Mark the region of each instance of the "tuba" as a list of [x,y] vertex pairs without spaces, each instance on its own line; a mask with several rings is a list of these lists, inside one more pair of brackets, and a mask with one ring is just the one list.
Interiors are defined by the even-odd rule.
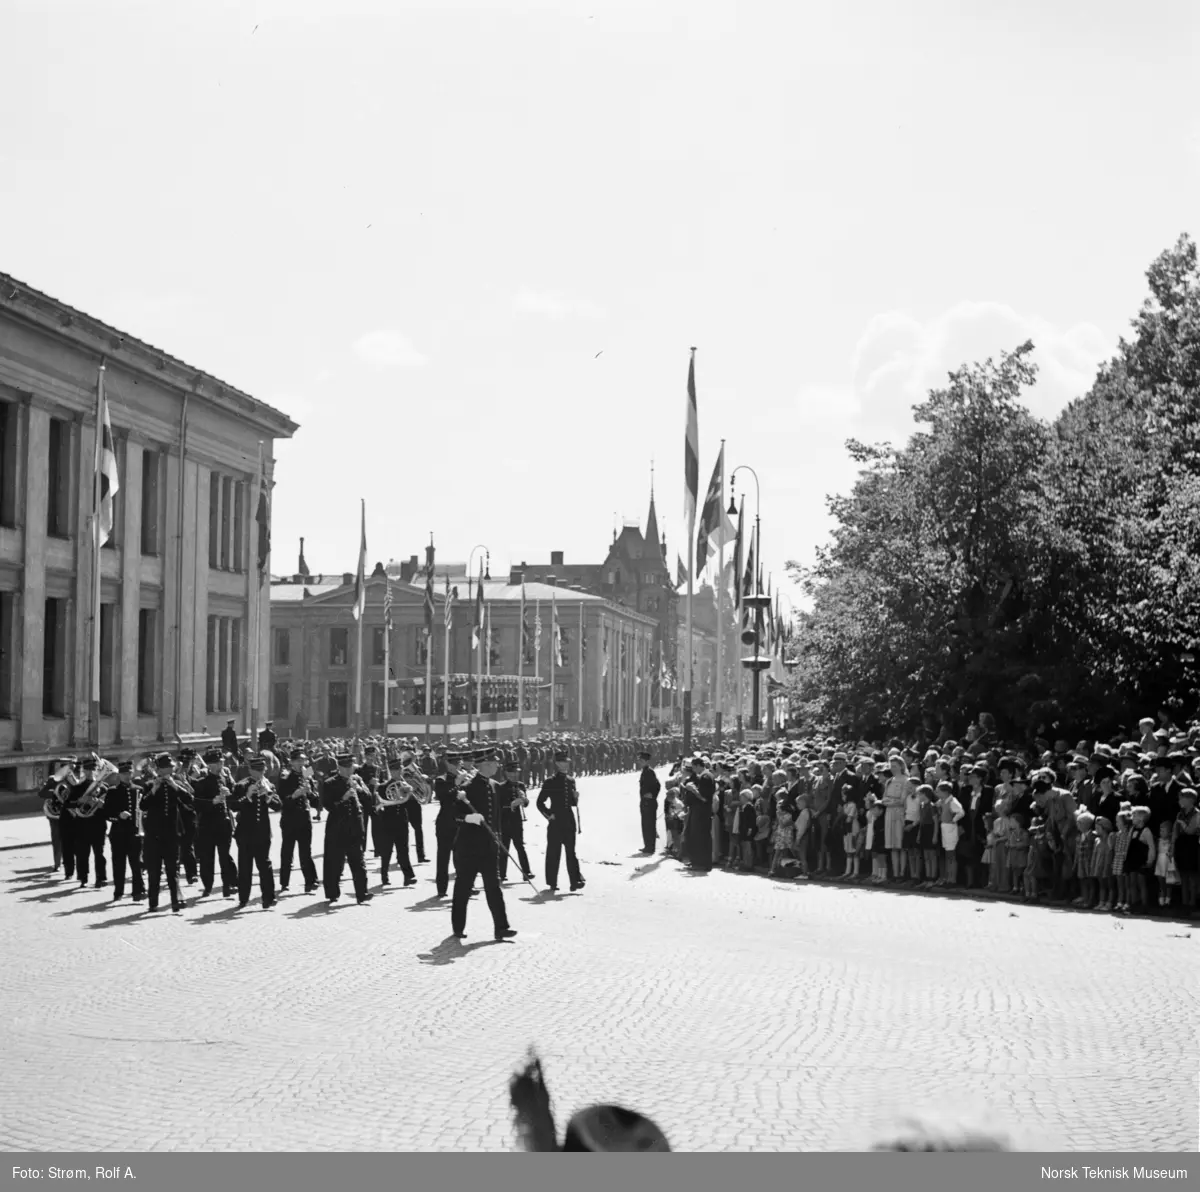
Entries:
[[117,773],[116,767],[109,762],[101,760],[96,767],[95,777],[71,809],[73,815],[79,819],[93,819],[97,813],[102,811],[106,800],[106,792],[111,780]]

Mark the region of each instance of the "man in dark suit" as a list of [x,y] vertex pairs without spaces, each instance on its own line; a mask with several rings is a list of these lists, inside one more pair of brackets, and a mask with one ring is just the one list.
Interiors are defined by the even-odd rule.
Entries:
[[237,734],[234,726],[236,721],[231,718],[227,722],[226,726],[221,735],[222,747],[224,752],[236,755],[239,751],[239,744]]
[[288,767],[281,772],[277,787],[282,807],[280,818],[281,838],[281,859],[279,877],[279,887],[282,892],[288,890],[294,853],[298,850],[300,867],[305,883],[305,892],[310,893],[317,888],[318,882],[311,846],[312,842],[313,804],[319,805],[314,781],[304,773],[308,760],[302,751],[296,750],[290,755]]
[[643,839],[643,852],[647,855],[654,854],[657,838],[657,799],[661,789],[661,784],[651,765],[651,755],[647,750],[638,754],[642,767],[639,780],[640,814]]
[[515,757],[504,765],[504,782],[497,787],[502,806],[500,837],[505,851],[498,856],[500,881],[506,881],[509,858],[508,849],[510,845],[515,846],[517,858],[522,866],[522,877],[526,880],[531,880],[533,876],[525,847],[523,833],[525,818],[525,810],[529,802],[525,788],[520,779],[521,767]]
[[409,855],[409,831],[408,804],[415,801],[412,789],[403,776],[404,762],[400,757],[389,761],[389,776],[378,793],[377,809],[374,828],[380,848],[381,864],[381,883],[390,886],[389,870],[393,849],[406,887],[417,883]]
[[451,915],[453,934],[459,938],[464,937],[469,899],[477,875],[482,878],[487,903],[492,915],[495,939],[499,941],[517,935],[516,930],[509,925],[499,875],[497,839],[501,825],[502,799],[497,785],[492,780],[497,771],[498,757],[494,749],[484,749],[475,754],[476,773],[467,785],[456,793],[454,809],[456,832],[453,848],[455,876]]
[[273,730],[273,721],[265,721],[264,728],[259,732],[258,747],[260,752],[270,751],[276,753],[277,737]]
[[214,748],[205,752],[203,758],[208,771],[192,782],[197,818],[196,841],[197,862],[204,895],[212,894],[216,867],[219,862],[223,897],[231,897],[238,884],[237,867],[232,857],[230,848],[233,838],[233,820],[228,801],[232,791],[226,780],[222,752]]
[[193,806],[194,797],[190,789],[174,777],[175,761],[168,753],[162,753],[155,758],[156,777],[142,797],[143,826],[145,837],[143,847],[147,873],[148,910],[157,911],[161,882],[164,874],[171,898],[172,912],[183,910],[178,881],[178,861],[179,841],[183,831],[181,810]]
[[343,868],[349,865],[358,903],[363,904],[373,898],[368,890],[364,858],[365,833],[364,826],[364,812],[354,780],[354,763],[350,754],[344,753],[336,757],[337,771],[322,783],[321,802],[328,814],[324,848],[324,881],[327,900],[331,903],[340,900],[340,884]]
[[455,806],[458,798],[459,767],[463,758],[458,752],[447,752],[443,759],[445,771],[434,780],[434,798],[439,806],[435,821],[436,847],[436,885],[438,896],[443,897],[447,894],[449,885],[449,865],[453,849],[456,830]]
[[252,890],[254,870],[257,869],[263,908],[270,909],[276,901],[274,874],[270,856],[272,829],[269,812],[280,807],[280,799],[273,786],[265,777],[266,761],[259,756],[249,761],[250,776],[236,784],[230,803],[237,814],[235,837],[238,848],[238,879],[239,907],[244,908],[248,905]]
[[138,810],[138,802],[141,792],[132,779],[132,761],[118,762],[118,785],[109,789],[106,795],[104,814],[111,825],[109,836],[113,866],[113,902],[123,898],[127,864],[130,871],[133,901],[143,901],[146,895],[141,865],[142,841]]
[[986,873],[981,861],[986,847],[987,830],[986,817],[991,815],[993,807],[993,788],[986,783],[990,772],[985,762],[975,762],[968,772],[966,786],[960,797],[964,813],[960,828],[964,842],[964,849],[959,849],[959,856],[963,864],[963,885],[968,889],[983,883]]
[[537,808],[548,821],[546,855],[546,881],[550,891],[556,891],[560,859],[565,851],[568,875],[572,892],[580,890],[585,886],[575,851],[576,833],[575,810],[578,804],[578,793],[573,779],[568,776],[569,754],[566,750],[554,750],[553,757],[554,772],[543,785],[537,799]]

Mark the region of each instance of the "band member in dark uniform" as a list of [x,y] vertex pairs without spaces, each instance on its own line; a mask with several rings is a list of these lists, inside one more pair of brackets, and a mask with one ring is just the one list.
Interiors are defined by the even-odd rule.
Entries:
[[349,864],[358,903],[365,903],[373,897],[368,891],[364,859],[365,832],[362,799],[370,796],[366,787],[353,771],[353,759],[348,753],[337,756],[337,772],[324,781],[321,794],[322,805],[328,813],[324,847],[324,883],[327,900],[331,903],[340,900],[340,884],[343,868]]
[[510,845],[515,846],[517,858],[522,866],[523,879],[531,880],[533,875],[526,851],[523,836],[525,812],[529,802],[525,787],[520,781],[521,765],[515,758],[504,764],[504,782],[497,788],[501,803],[501,820],[500,837],[505,850],[499,854],[499,876],[502,883],[507,880],[507,871],[510,858],[508,851]]
[[375,829],[381,849],[381,880],[383,885],[390,885],[389,868],[393,849],[407,888],[416,882],[409,855],[409,830],[408,805],[415,800],[412,788],[403,778],[404,763],[400,758],[389,762],[390,777],[379,793]]
[[575,851],[576,834],[575,809],[578,804],[578,794],[574,781],[567,773],[569,766],[569,754],[564,750],[555,750],[552,756],[556,772],[546,780],[537,798],[537,808],[548,820],[546,855],[546,881],[550,891],[556,891],[560,859],[565,850],[571,892],[579,890],[585,886]]
[[288,768],[282,771],[277,785],[282,805],[280,820],[281,838],[281,851],[279,887],[284,893],[288,890],[294,853],[298,848],[300,868],[305,882],[305,892],[310,893],[318,887],[318,878],[312,855],[312,809],[320,806],[315,784],[308,767],[308,760],[302,751],[294,751],[290,756]]
[[89,854],[95,858],[95,889],[107,884],[105,849],[105,834],[107,823],[104,814],[106,795],[105,776],[109,767],[107,763],[104,770],[98,770],[98,759],[90,756],[82,762],[83,780],[74,787],[66,805],[68,814],[72,819],[71,833],[75,852],[75,872],[81,887],[86,886],[89,873]]
[[444,897],[448,891],[449,881],[449,864],[453,849],[456,830],[455,808],[458,795],[459,769],[462,758],[458,753],[447,752],[444,757],[445,773],[436,778],[434,784],[434,796],[439,806],[435,822],[437,851],[436,856],[436,885],[438,895]]
[[139,803],[141,792],[139,786],[133,782],[131,761],[118,762],[118,782],[107,791],[104,814],[111,825],[109,835],[113,867],[113,902],[123,898],[127,863],[130,871],[133,902],[143,901],[146,895],[142,871],[142,842]]
[[[70,880],[75,874],[75,847],[72,818],[66,807],[77,782],[74,773],[74,760],[70,758],[59,758],[53,762],[48,776],[39,793],[39,797],[44,801],[45,813],[51,824],[56,871],[61,860],[65,879]],[[57,839],[54,831],[57,823]]]
[[193,803],[193,794],[189,785],[173,775],[175,763],[169,754],[163,753],[155,758],[157,776],[141,798],[144,837],[143,850],[146,862],[148,910],[157,911],[161,883],[164,873],[171,898],[172,912],[179,912],[182,908],[178,880],[178,858],[179,838],[182,831],[180,808]]
[[638,755],[642,768],[639,780],[640,810],[644,853],[649,855],[654,853],[657,839],[657,799],[661,789],[661,784],[651,765],[651,753],[643,751]]
[[230,802],[237,815],[235,834],[238,850],[238,882],[239,908],[248,906],[252,890],[254,870],[257,869],[263,908],[268,910],[276,901],[274,874],[270,856],[272,829],[269,813],[271,808],[280,809],[280,799],[273,786],[265,777],[266,761],[260,756],[249,761],[250,776],[236,784]]
[[236,721],[232,718],[227,721],[226,726],[221,735],[222,747],[225,753],[236,755],[240,752],[238,739],[236,731],[234,727]]
[[502,804],[497,785],[491,780],[497,771],[498,759],[495,750],[485,749],[475,755],[476,773],[469,783],[457,793],[454,811],[457,828],[453,849],[455,877],[451,916],[453,934],[460,938],[464,937],[469,899],[477,875],[482,878],[487,903],[493,919],[495,939],[499,941],[517,935],[516,930],[509,926],[498,870],[498,837]]
[[[413,797],[405,805],[417,857],[417,863],[427,863],[423,827],[423,805],[420,799]],[[414,755],[409,750],[400,754],[405,766],[406,780],[412,783],[419,780],[424,784],[423,788],[427,792],[431,785],[431,781],[415,763]],[[413,777],[408,777],[410,770]]]
[[[179,846],[179,862],[183,869],[187,883],[192,886],[197,881],[198,869],[196,850],[196,843],[198,827],[198,814],[195,805],[181,809],[182,831]],[[190,785],[198,775],[196,765],[196,755],[194,750],[187,748],[179,752],[180,777]]]
[[197,819],[196,840],[198,865],[204,896],[211,894],[214,886],[216,864],[219,860],[223,897],[231,897],[238,884],[238,870],[231,854],[231,843],[233,839],[233,818],[228,805],[232,792],[228,784],[221,750],[213,748],[205,752],[203,758],[208,771],[192,782]]
[[382,854],[381,842],[377,837],[378,791],[383,776],[380,769],[377,748],[373,745],[367,745],[364,751],[364,762],[356,768],[356,774],[365,786],[368,793],[365,797],[360,793],[368,835],[367,840],[375,856],[379,858]]

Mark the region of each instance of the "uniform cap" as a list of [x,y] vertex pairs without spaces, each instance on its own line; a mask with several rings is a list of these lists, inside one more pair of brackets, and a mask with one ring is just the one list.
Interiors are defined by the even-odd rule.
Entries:
[[492,761],[499,760],[499,756],[497,750],[493,748],[483,748],[475,751],[472,756],[474,761]]
[[82,765],[82,769],[86,771],[91,771],[96,769],[98,763],[96,758],[92,757],[88,757],[83,760]]
[[174,761],[169,753],[161,753],[155,757],[155,766],[159,769],[168,769],[173,767]]
[[220,749],[210,749],[205,751],[203,757],[203,761],[208,764],[220,763],[223,759],[223,755]]
[[290,755],[289,760],[293,762],[307,760],[306,756],[302,750],[293,750]]
[[389,760],[388,766],[390,771],[400,771],[403,767],[404,763],[402,759],[398,758],[394,758]]
[[570,760],[570,753],[566,750],[560,749],[554,751],[553,760],[557,762],[560,761],[566,761]]
[[132,773],[132,761],[120,761],[117,766],[118,773]]
[[336,756],[336,764],[340,767],[350,767],[353,763],[352,756],[348,753],[341,753]]
[[265,771],[266,767],[266,762],[264,758],[260,757],[255,757],[249,761],[249,769],[260,772]]

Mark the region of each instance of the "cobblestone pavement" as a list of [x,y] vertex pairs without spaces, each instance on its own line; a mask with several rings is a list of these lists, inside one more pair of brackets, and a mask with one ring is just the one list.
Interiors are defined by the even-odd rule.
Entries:
[[[46,846],[0,851],[0,1000],[0,1146],[13,1150],[511,1150],[506,1080],[530,1042],[539,1047],[560,1118],[590,1100],[616,1100],[651,1114],[680,1150],[857,1149],[905,1110],[973,1104],[1035,1145],[1076,1149],[1181,1150],[1197,1146],[1197,980],[1200,933],[1177,923],[1124,921],[1000,903],[776,882],[723,872],[691,877],[673,861],[641,858],[634,778],[582,778],[586,891],[549,898],[516,884],[505,891],[516,940],[495,944],[482,896],[472,901],[465,942],[450,939],[448,904],[434,899],[432,865],[419,866],[416,888],[389,887],[367,906],[328,904],[294,890],[269,912],[214,898],[190,900],[182,915],[156,914],[47,874]],[[541,890],[545,831],[534,813],[527,831]],[[5,842],[45,839],[45,823],[6,826]]]

